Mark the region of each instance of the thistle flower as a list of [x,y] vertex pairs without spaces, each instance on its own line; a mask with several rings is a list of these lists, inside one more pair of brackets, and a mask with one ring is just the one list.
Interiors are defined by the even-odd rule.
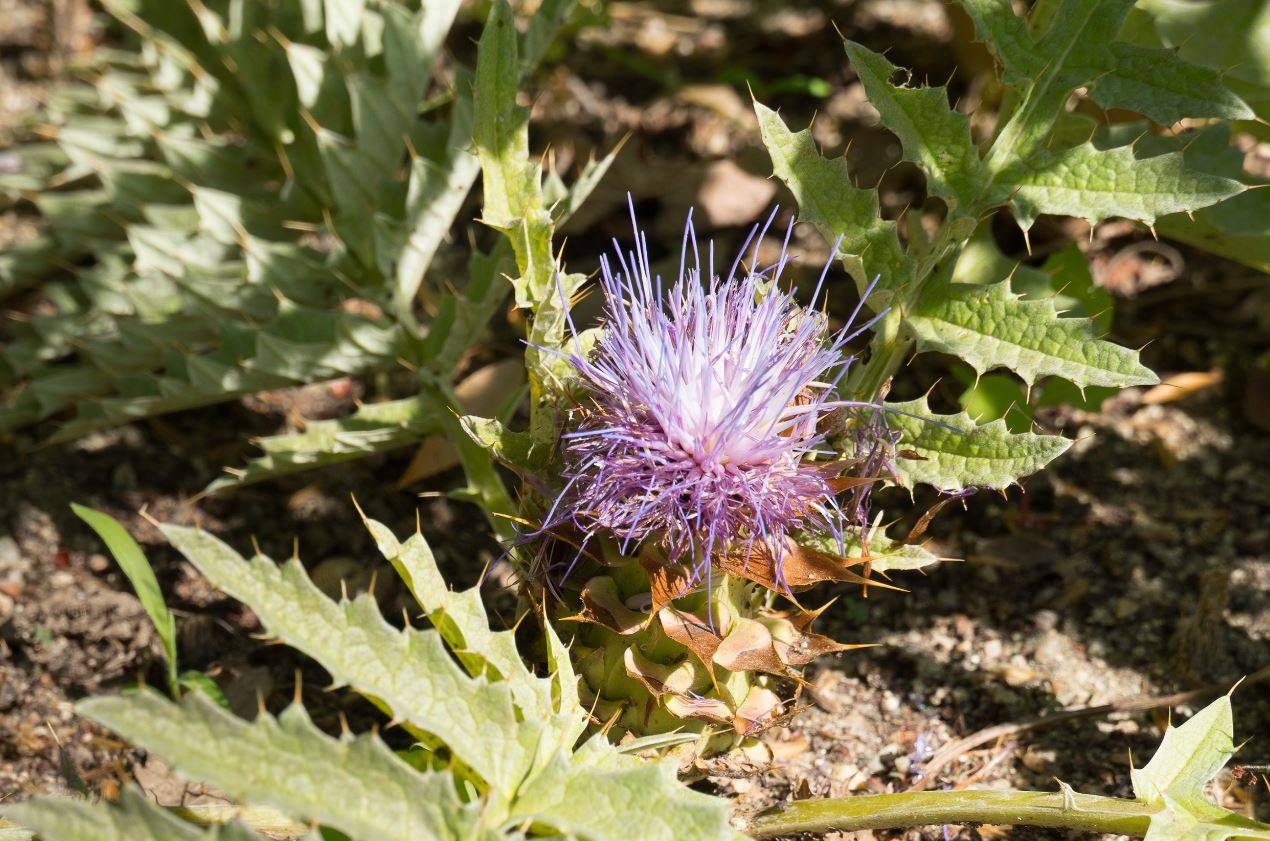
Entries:
[[[842,539],[847,518],[835,497],[834,482],[845,466],[822,451],[825,416],[844,406],[872,405],[838,400],[835,386],[854,359],[844,350],[849,341],[873,323],[830,334],[826,316],[815,308],[829,265],[822,272],[809,308],[800,307],[792,293],[780,289],[781,274],[790,261],[788,229],[778,261],[767,269],[757,270],[758,245],[771,223],[753,230],[724,278],[715,276],[713,242],[708,245],[704,263],[689,213],[683,239],[678,278],[668,290],[651,273],[647,240],[635,225],[635,250],[624,255],[615,241],[618,271],[603,257],[600,283],[605,297],[602,337],[589,355],[578,347],[568,356],[589,396],[579,409],[576,429],[563,435],[566,485],[548,516],[548,522],[569,522],[588,539],[605,532],[621,540],[624,554],[631,544],[656,539],[674,562],[690,559],[695,572],[708,571],[718,551],[750,551],[762,544],[779,565],[788,535],[803,529],[818,529]],[[737,272],[751,242],[750,269]]]

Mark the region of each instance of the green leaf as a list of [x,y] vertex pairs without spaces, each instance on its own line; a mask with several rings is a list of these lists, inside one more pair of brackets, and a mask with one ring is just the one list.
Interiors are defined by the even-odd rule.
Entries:
[[476,804],[461,805],[449,774],[417,771],[402,761],[374,734],[335,739],[316,729],[303,707],[293,703],[277,718],[262,711],[251,723],[238,718],[197,693],[190,693],[177,705],[148,690],[120,696],[104,696],[80,702],[77,711],[163,758],[184,776],[216,786],[236,801],[271,806],[286,813],[338,829],[353,837],[401,841],[421,839],[465,839],[473,836],[480,817]]
[[1257,189],[1249,189],[1238,195],[1192,214],[1192,218],[1183,213],[1160,218],[1156,228],[1160,234],[1250,266],[1263,272],[1270,272],[1270,190],[1264,186],[1270,182],[1244,170],[1244,154],[1230,145],[1230,128],[1224,125],[1212,125],[1190,135],[1167,139],[1174,144],[1183,144],[1182,153],[1188,167],[1198,171],[1238,180]]
[[461,420],[464,432],[474,441],[487,450],[494,459],[518,471],[529,472],[543,468],[551,454],[527,433],[508,430],[499,420],[473,416],[464,416]]
[[1004,80],[1016,93],[1015,107],[1005,116],[986,158],[987,167],[993,174],[1042,151],[1046,137],[1060,114],[1071,91],[1114,69],[1116,58],[1110,46],[1134,0],[1061,0],[1046,31],[1034,40],[1023,20],[1014,15],[1009,0],[963,0],[963,5],[974,22],[980,37],[995,51],[1005,68]]
[[1183,61],[1173,50],[1148,48],[1132,44],[1116,42],[1110,46],[1116,63],[1112,71],[1098,78],[1090,90],[1090,97],[1103,108],[1121,108],[1138,112],[1160,124],[1170,126],[1184,118],[1250,119],[1255,114],[1241,98],[1227,90],[1222,82],[1222,76],[1217,70]]
[[1134,13],[1147,19],[1152,38],[1142,39],[1149,47],[1162,45],[1175,50],[1180,57],[1190,62],[1209,67],[1221,73],[1225,87],[1245,100],[1263,121],[1270,119],[1270,8],[1261,0],[1231,0],[1196,2],[1189,0],[1139,0]]
[[1050,299],[1025,299],[1011,291],[1009,280],[987,286],[958,284],[946,284],[930,288],[904,323],[916,338],[919,350],[943,352],[961,358],[981,374],[997,367],[1008,367],[1029,384],[1052,374],[1082,385],[1130,386],[1156,383],[1158,378],[1138,361],[1138,352],[1095,338],[1088,318],[1061,318]]
[[462,591],[450,591],[438,570],[431,548],[421,534],[412,535],[403,545],[383,523],[367,519],[365,523],[375,539],[379,550],[399,574],[431,621],[471,675],[505,681],[511,688],[519,708],[528,717],[549,718],[555,710],[550,683],[534,675],[526,666],[517,649],[513,631],[491,631],[478,586]]
[[890,421],[902,433],[899,448],[911,450],[921,458],[896,458],[896,471],[905,485],[911,487],[921,482],[946,491],[959,491],[969,487],[1002,489],[1037,471],[1068,449],[1072,442],[1060,436],[1010,432],[1003,420],[997,420],[985,425],[977,425],[968,414],[946,415],[933,414],[924,397],[914,401],[887,404],[894,412],[890,413]]
[[606,744],[602,752],[605,767],[590,766],[576,762],[571,765],[559,760],[523,789],[515,813],[533,817],[568,835],[593,841],[629,841],[635,826],[639,838],[654,841],[680,841],[686,839],[725,839],[737,837],[728,825],[726,801],[687,789],[677,779],[675,762],[669,759],[654,763],[637,762],[615,754]]
[[800,220],[814,223],[831,244],[841,237],[837,254],[861,291],[877,276],[881,278],[870,305],[875,308],[885,306],[890,296],[886,294],[904,288],[912,279],[913,267],[901,248],[894,223],[880,218],[877,191],[853,187],[845,158],[828,159],[821,156],[808,129],[792,133],[777,113],[755,101],[762,138],[772,160],[775,174],[787,185],[798,201]]
[[[336,685],[347,685],[378,702],[400,720],[451,747],[455,755],[501,796],[510,796],[534,762],[534,745],[543,722],[526,721],[523,727],[511,727],[517,717],[508,685],[466,675],[450,656],[436,631],[396,630],[382,618],[372,598],[364,593],[353,601],[332,602],[313,585],[297,558],[280,566],[260,555],[249,561],[202,530],[166,525],[161,528],[168,540],[218,588],[252,607],[266,630],[316,660],[330,673]],[[456,698],[466,699],[460,706],[453,703]]]
[[166,810],[154,804],[141,792],[129,787],[124,789],[116,804],[91,804],[85,801],[68,798],[46,798],[33,800],[3,809],[5,814],[37,831],[42,841],[260,841],[260,837],[238,824],[216,826],[205,830],[182,821]]
[[932,194],[946,199],[954,209],[964,212],[974,204],[988,177],[971,137],[968,117],[950,109],[945,87],[907,87],[889,82],[900,69],[883,56],[851,41],[846,41],[846,50],[871,102],[879,111],[884,126],[896,134],[901,141],[906,159],[918,164],[926,175],[928,189]]
[[72,511],[93,529],[106,545],[131,584],[155,628],[166,655],[170,691],[178,693],[176,634],[175,620],[164,599],[153,570],[140,547],[123,526],[111,516],[87,507],[72,503]]
[[179,683],[181,687],[202,694],[224,709],[229,709],[228,701],[220,687],[210,676],[203,672],[195,670],[187,670],[179,675]]
[[1181,154],[1173,153],[1142,159],[1136,158],[1130,146],[1102,150],[1089,143],[1053,153],[1042,153],[1012,166],[1001,174],[1001,181],[1013,190],[1012,204],[1019,223],[1026,231],[1041,212],[1074,216],[1093,222],[1117,216],[1151,224],[1158,216],[1206,207],[1238,194],[1246,188],[1237,181],[1188,168]]
[[1209,783],[1235,752],[1233,737],[1233,713],[1230,698],[1227,694],[1216,700],[1178,727],[1169,726],[1161,743],[1149,763],[1144,768],[1131,770],[1131,781],[1137,799],[1152,801],[1165,795],[1182,804],[1205,802],[1204,792]]

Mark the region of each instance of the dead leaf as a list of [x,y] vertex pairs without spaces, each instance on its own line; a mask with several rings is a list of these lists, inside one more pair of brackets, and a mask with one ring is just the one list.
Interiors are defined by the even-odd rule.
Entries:
[[722,640],[701,617],[668,606],[661,609],[657,614],[664,631],[672,640],[691,651],[703,664],[713,677],[714,654],[717,650]]
[[744,735],[752,735],[768,728],[778,721],[783,713],[783,706],[778,696],[772,690],[756,686],[750,689],[744,700],[735,713],[733,725],[737,733]]
[[[506,401],[525,381],[525,367],[519,359],[509,358],[485,366],[472,373],[455,387],[455,396],[464,414],[492,417]],[[444,435],[435,435],[425,438],[406,469],[397,482],[397,487],[402,488],[440,474],[458,465],[459,459],[456,448]]]
[[780,565],[781,576],[778,581],[775,559],[770,547],[757,541],[749,550],[720,556],[719,565],[723,571],[746,579],[773,591],[798,591],[826,581],[869,585],[904,592],[901,588],[863,577],[847,568],[871,562],[872,557],[847,558],[788,541]]
[[667,562],[664,553],[656,546],[647,546],[640,552],[639,560],[649,577],[651,594],[651,609],[654,614],[659,612],[666,604],[688,593],[692,587],[692,578],[690,569],[685,564],[671,564]]
[[714,662],[731,671],[760,671],[777,675],[786,675],[789,671],[775,650],[771,633],[765,625],[753,619],[738,618],[716,649],[713,658]]
[[1148,405],[1157,405],[1182,400],[1220,384],[1224,378],[1223,370],[1218,369],[1205,372],[1181,372],[1167,377],[1142,394],[1141,403]]
[[630,609],[622,602],[614,580],[606,576],[598,576],[588,580],[581,593],[582,609],[576,616],[564,617],[568,621],[584,621],[598,624],[621,635],[629,635],[638,631],[645,623],[646,617],[640,613]]

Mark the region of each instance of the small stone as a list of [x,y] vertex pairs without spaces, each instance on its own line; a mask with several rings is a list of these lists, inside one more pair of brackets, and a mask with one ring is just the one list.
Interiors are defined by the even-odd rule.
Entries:
[[982,652],[984,658],[988,660],[993,660],[998,659],[1001,655],[1003,650],[1003,646],[1000,640],[996,639],[990,639],[984,644]]
[[104,555],[95,553],[88,558],[88,565],[91,571],[98,574],[106,572],[110,566],[110,562]]
[[888,691],[884,696],[881,705],[884,712],[891,714],[897,713],[901,706],[899,698]]

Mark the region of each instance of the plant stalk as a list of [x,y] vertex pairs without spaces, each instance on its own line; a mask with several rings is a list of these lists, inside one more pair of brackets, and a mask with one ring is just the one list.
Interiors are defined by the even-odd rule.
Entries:
[[773,838],[804,833],[914,827],[945,824],[994,824],[1076,829],[1082,831],[1140,836],[1146,834],[1154,806],[1140,801],[1061,792],[950,790],[913,792],[801,801],[755,820],[747,830],[756,839]]

